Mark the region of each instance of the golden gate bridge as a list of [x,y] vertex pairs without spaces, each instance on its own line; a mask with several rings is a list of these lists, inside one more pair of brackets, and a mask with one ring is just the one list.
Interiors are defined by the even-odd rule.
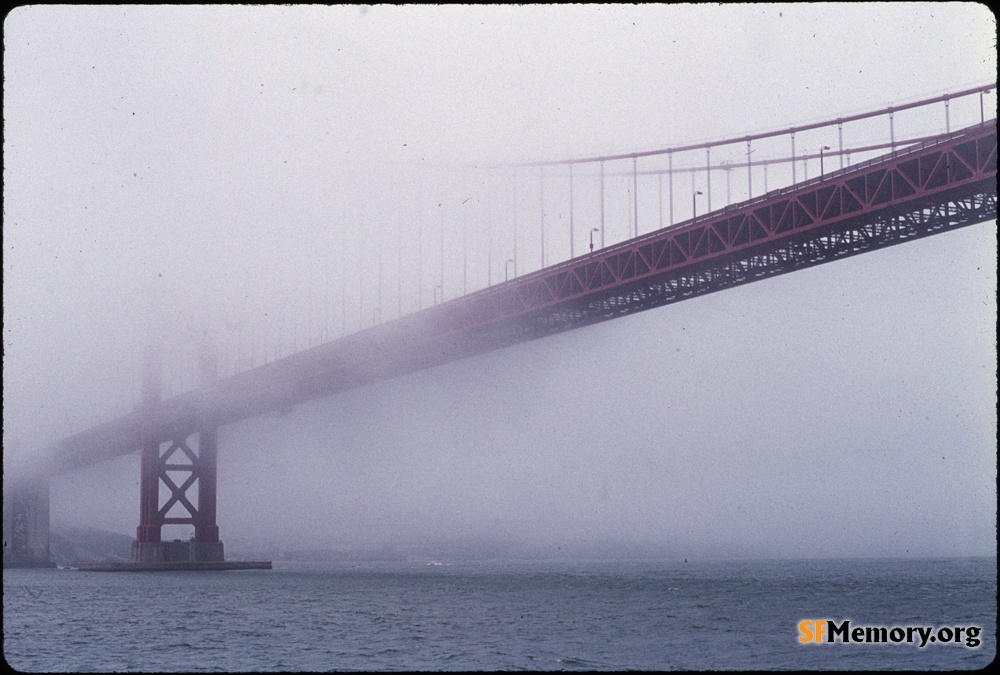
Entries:
[[[511,236],[501,246],[491,235],[478,245],[486,259],[485,285],[469,292],[469,225],[462,226],[461,264],[450,265],[455,296],[446,300],[445,227],[441,215],[439,269],[428,306],[423,308],[424,264],[418,266],[416,311],[403,313],[403,272],[398,269],[396,318],[383,319],[382,250],[378,256],[378,282],[370,326],[360,312],[357,332],[349,333],[342,315],[340,336],[330,340],[327,327],[316,345],[257,364],[226,351],[220,369],[219,350],[203,346],[199,358],[199,387],[164,398],[157,353],[151,351],[145,364],[142,401],[132,411],[52,443],[35,467],[5,481],[5,565],[47,565],[48,477],[138,451],[141,457],[140,512],[132,568],[239,565],[225,561],[216,518],[217,429],[224,425],[428,367],[978,223],[996,219],[997,134],[995,118],[987,118],[985,100],[995,83],[917,101],[762,133],[640,151],[500,166],[458,168],[454,171],[490,176],[491,219],[509,221]],[[163,526],[193,525],[191,542],[161,542]],[[525,196],[537,194],[537,222],[525,219]],[[552,236],[555,223],[568,224],[568,238]],[[964,103],[964,118],[954,120],[953,104]],[[554,220],[550,204],[560,199],[560,217]],[[613,229],[620,241],[607,242]],[[726,202],[718,207],[723,184]]]

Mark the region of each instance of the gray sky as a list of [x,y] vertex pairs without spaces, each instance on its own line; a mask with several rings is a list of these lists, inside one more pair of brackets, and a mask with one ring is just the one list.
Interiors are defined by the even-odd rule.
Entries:
[[[4,22],[4,446],[24,453],[131,408],[138,398],[142,350],[154,338],[166,352],[168,394],[193,384],[196,344],[206,336],[219,345],[230,368],[428,305],[434,297],[441,226],[446,232],[445,298],[501,278],[513,245],[508,202],[512,185],[496,172],[458,173],[441,167],[573,157],[655,148],[773,129],[923,98],[993,81],[996,71],[995,19],[984,6],[970,3],[852,5],[420,7],[21,7]],[[656,310],[377,385],[223,430],[219,514],[223,541],[338,546],[482,539],[518,546],[633,544],[701,555],[942,555],[995,552],[996,454],[996,229],[989,223]],[[138,458],[133,456],[56,481],[52,519],[134,532],[138,511]],[[546,192],[552,260],[569,253],[557,176]],[[520,177],[522,237],[528,238],[531,203],[539,187],[527,175]],[[461,265],[460,222],[478,223],[467,278]],[[521,239],[518,272],[538,267],[538,254]],[[899,135],[927,132],[927,123],[899,115]],[[954,103],[953,120],[978,121],[978,106]],[[628,223],[622,191],[611,193],[611,214]],[[624,237],[624,226],[608,223],[608,244]],[[829,139],[800,138],[813,152]],[[686,208],[691,181],[678,183]],[[578,254],[588,231],[576,228]],[[655,219],[647,198],[642,222]]]

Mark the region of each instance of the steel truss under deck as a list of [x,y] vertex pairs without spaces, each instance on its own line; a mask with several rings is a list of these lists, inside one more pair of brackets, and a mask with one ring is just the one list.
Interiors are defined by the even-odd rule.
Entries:
[[450,323],[478,336],[485,343],[509,344],[618,317],[730,287],[996,218],[997,129],[993,123],[966,129],[942,138],[787,188],[668,229],[656,232],[525,277],[512,287],[480,291],[479,307],[466,308],[459,300],[452,303]]
[[619,317],[686,299],[851,256],[996,218],[996,193],[984,193],[902,214],[888,216],[806,239],[790,239],[781,246],[731,259],[720,258],[646,285],[636,286],[622,292],[536,318],[518,329],[521,339],[528,339],[533,332],[540,336]]

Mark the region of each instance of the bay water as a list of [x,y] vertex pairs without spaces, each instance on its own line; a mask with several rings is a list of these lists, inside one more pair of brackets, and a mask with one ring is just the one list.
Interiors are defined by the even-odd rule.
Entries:
[[[275,562],[271,571],[212,572],[100,573],[65,569],[3,571],[3,641],[5,660],[15,670],[32,672],[367,671],[601,670],[858,669],[979,669],[993,661],[996,655],[997,561],[993,558],[831,560],[527,562],[493,561],[330,563]],[[852,626],[966,628],[959,641],[864,643],[838,641],[803,642],[802,621],[828,621]],[[969,626],[981,629],[976,640],[966,640]]]

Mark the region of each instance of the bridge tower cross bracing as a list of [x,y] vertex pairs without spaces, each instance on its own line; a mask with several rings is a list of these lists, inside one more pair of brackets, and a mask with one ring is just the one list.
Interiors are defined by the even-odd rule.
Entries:
[[[217,452],[217,424],[204,408],[194,419],[180,421],[174,424],[165,439],[161,429],[151,424],[144,430],[141,450],[140,521],[132,551],[132,563],[199,562],[224,562],[224,551],[216,521]],[[152,353],[146,359],[143,388],[143,407],[150,421],[155,419],[154,411],[160,399],[161,383],[159,358]],[[214,352],[203,347],[199,360],[203,388],[210,385],[217,379],[217,362]],[[194,536],[188,541],[162,541],[162,526],[174,524],[194,525]],[[159,499],[161,482],[168,488],[170,495],[161,506]],[[195,483],[197,498],[193,498]]]

